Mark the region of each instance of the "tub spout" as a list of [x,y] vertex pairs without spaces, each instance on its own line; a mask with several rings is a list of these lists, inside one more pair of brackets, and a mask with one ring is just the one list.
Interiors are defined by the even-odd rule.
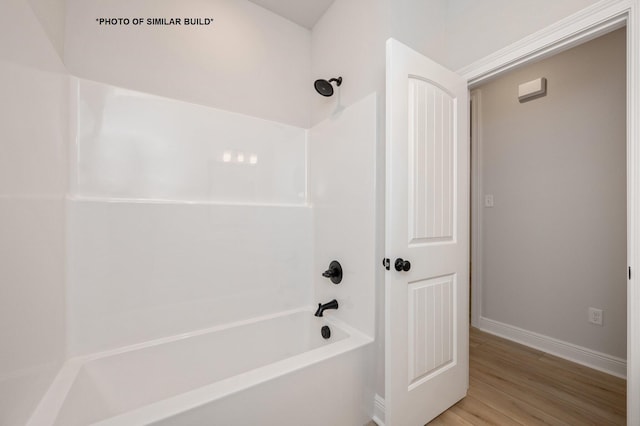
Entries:
[[338,304],[337,300],[333,300],[325,304],[319,304],[318,308],[314,315],[317,317],[323,317],[323,312],[328,309],[338,309]]

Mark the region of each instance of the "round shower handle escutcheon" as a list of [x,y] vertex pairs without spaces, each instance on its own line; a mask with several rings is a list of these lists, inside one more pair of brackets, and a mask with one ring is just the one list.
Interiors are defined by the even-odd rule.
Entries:
[[322,276],[331,279],[332,283],[339,284],[342,280],[343,273],[341,265],[338,261],[335,260],[330,263],[328,270],[322,273]]

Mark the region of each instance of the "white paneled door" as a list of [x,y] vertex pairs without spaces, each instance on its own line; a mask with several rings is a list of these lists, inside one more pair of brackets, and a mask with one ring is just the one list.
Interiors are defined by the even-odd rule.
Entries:
[[386,302],[385,325],[385,425],[390,426],[422,426],[465,396],[468,385],[469,192],[469,106],[466,80],[391,38],[387,43],[386,92],[387,96],[386,139],[387,158],[386,227],[386,254],[388,258],[385,285]]

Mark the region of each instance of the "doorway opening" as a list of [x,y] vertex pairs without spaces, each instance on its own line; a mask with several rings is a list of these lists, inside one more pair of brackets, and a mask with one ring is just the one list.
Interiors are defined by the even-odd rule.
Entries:
[[[627,142],[626,27],[619,23],[567,50],[524,64],[471,87],[472,190],[471,261],[472,265],[471,296],[471,322],[475,327],[620,377],[626,377],[627,311]],[[545,77],[548,85],[546,93],[525,101],[518,100],[518,86]]]

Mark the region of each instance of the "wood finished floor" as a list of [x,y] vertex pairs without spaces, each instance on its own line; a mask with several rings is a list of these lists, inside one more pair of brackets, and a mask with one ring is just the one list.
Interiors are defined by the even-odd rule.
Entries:
[[626,421],[626,380],[603,373],[471,328],[470,333],[470,384],[467,397],[429,423],[430,426],[447,425],[624,425]]

